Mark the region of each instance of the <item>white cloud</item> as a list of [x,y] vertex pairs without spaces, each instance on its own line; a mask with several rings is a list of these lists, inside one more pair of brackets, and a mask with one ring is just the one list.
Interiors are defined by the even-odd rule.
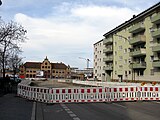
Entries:
[[[34,60],[41,57],[41,61],[45,56],[47,56],[52,59],[59,61],[65,62],[73,66],[78,66],[82,68],[86,67],[86,61],[82,62],[82,60],[78,60],[78,57],[84,57],[92,59],[93,55],[93,44],[103,38],[103,33],[104,35],[106,31],[110,30],[125,21],[131,18],[133,14],[137,14],[137,11],[133,11],[127,8],[121,8],[108,6],[90,6],[78,6],[70,7],[69,14],[62,16],[65,11],[61,11],[62,14],[57,16],[49,16],[46,18],[34,18],[21,13],[15,14],[15,20],[23,25],[27,29],[28,33],[27,35],[29,39],[26,44],[23,45],[24,56],[28,56],[28,58],[32,58]],[[31,56],[36,56],[35,59]],[[65,5],[64,5],[59,8],[61,8]]]

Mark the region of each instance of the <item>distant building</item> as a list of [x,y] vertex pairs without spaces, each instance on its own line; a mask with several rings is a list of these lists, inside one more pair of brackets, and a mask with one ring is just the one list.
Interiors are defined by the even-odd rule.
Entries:
[[39,77],[48,78],[70,78],[71,71],[70,70],[70,66],[68,66],[61,62],[62,63],[51,63],[48,59],[47,57],[46,57],[43,62],[27,62],[24,64],[20,66],[20,71],[19,76],[22,78],[35,78]]

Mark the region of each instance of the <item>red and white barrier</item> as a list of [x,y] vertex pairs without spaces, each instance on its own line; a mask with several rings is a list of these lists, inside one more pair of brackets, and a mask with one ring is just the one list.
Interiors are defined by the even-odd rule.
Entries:
[[124,101],[151,100],[160,100],[160,87],[155,87],[151,86],[147,87],[125,86],[115,87],[94,87],[74,88],[52,88],[34,87],[22,84],[19,84],[18,86],[17,95],[25,98],[31,100],[33,100],[46,103],[65,103],[92,102],[111,102]]

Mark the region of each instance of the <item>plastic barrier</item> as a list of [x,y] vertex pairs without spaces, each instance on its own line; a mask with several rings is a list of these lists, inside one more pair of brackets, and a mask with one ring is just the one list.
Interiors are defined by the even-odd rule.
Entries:
[[108,96],[109,98],[108,92],[108,88],[99,88],[95,87],[93,88],[89,87],[91,88],[64,88],[58,89],[60,88],[54,89],[50,89],[50,95],[49,93],[50,103],[59,103],[63,102],[63,103],[80,102],[103,102],[108,101]]
[[66,103],[93,102],[108,102],[127,101],[134,101],[153,100],[160,100],[160,87],[151,86],[147,87],[126,86],[106,87],[94,87],[74,88],[50,88],[36,87],[30,86],[26,84],[22,84],[20,83],[17,88],[17,95],[24,98],[31,100],[33,100],[46,103]]

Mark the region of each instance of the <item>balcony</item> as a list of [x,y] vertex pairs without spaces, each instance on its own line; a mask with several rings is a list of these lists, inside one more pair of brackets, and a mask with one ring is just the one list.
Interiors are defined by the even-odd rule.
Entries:
[[153,46],[152,51],[155,52],[160,52],[160,44],[156,44],[158,45]]
[[113,51],[112,47],[109,47],[105,49],[104,48],[103,53],[112,53]]
[[112,57],[109,57],[103,58],[104,63],[105,62],[112,62],[113,60],[113,55]]
[[151,18],[151,22],[156,24],[160,23],[160,14],[157,14],[157,15]]
[[105,38],[104,40],[103,38],[103,43],[104,45],[108,45],[113,43],[113,39],[111,38]]
[[160,37],[160,29],[153,29],[155,30],[151,33],[152,37],[156,38]]
[[153,61],[152,66],[155,67],[159,67],[160,69],[160,60],[156,60],[158,61]]
[[108,66],[104,66],[103,69],[104,70],[108,71],[112,71],[113,69],[113,65],[106,65]]
[[145,69],[146,67],[146,62],[142,62],[140,63],[132,63],[128,66],[132,69]]
[[137,33],[141,31],[145,30],[144,24],[143,23],[140,23],[136,24],[129,29],[129,32],[132,33]]
[[132,57],[145,56],[146,54],[146,49],[142,48],[141,49],[135,50],[129,53],[130,56]]
[[139,35],[135,37],[133,37],[133,38],[129,40],[130,45],[133,45],[141,43],[145,43],[146,42],[146,38],[145,35]]

